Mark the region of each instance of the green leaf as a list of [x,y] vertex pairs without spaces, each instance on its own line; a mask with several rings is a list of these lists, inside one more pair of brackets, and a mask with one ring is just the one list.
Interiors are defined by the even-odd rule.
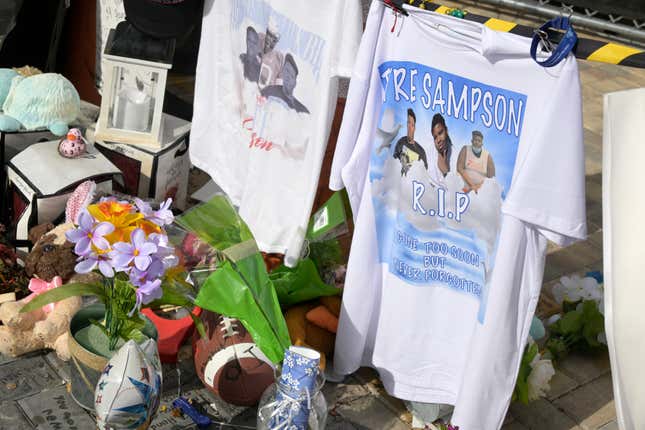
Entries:
[[241,219],[226,197],[222,196],[216,196],[209,201],[193,207],[174,220],[177,224],[188,231],[194,232],[198,237],[216,249],[222,251],[234,245],[253,238],[252,234],[246,225]]
[[557,360],[564,358],[568,353],[568,347],[564,340],[561,337],[557,336],[555,337],[550,337],[546,342],[546,347],[554,358]]
[[338,288],[325,284],[321,279],[314,263],[311,259],[304,259],[294,268],[288,268],[283,265],[274,270],[269,276],[275,288],[279,301],[282,306],[287,306],[325,296],[337,295],[341,292]]
[[88,295],[94,295],[104,302],[105,298],[104,288],[100,285],[94,284],[70,283],[47,291],[38,295],[21,309],[20,313],[29,312],[38,309],[48,304],[57,302],[66,299],[70,297]]
[[138,343],[142,342],[147,338],[142,331],[145,326],[145,321],[136,313],[123,321],[123,325],[119,331],[119,336],[127,341],[131,339]]
[[583,324],[583,319],[582,312],[574,310],[564,314],[562,318],[556,323],[560,330],[561,334],[571,333],[575,333],[579,332],[582,328]]
[[204,309],[239,319],[247,329],[258,346],[272,362],[277,363],[281,361],[284,354],[284,350],[290,346],[290,339],[284,318],[281,312],[274,288],[268,278],[262,257],[257,255],[241,260],[235,268],[231,262],[225,262],[213,273],[209,277],[202,286],[196,299],[196,304]]
[[571,311],[575,311],[577,307],[577,305],[582,301],[580,300],[573,302],[567,300],[563,300],[562,307],[563,313],[567,313]]
[[239,216],[227,198],[223,196],[216,196],[208,202],[194,207],[176,219],[177,224],[189,231],[193,232],[201,239],[226,256],[228,260],[219,265],[216,271],[211,274],[202,285],[195,301],[198,306],[208,310],[239,319],[249,332],[258,346],[270,360],[277,364],[282,360],[285,349],[291,345],[288,332],[273,285],[267,273],[265,264],[259,252],[249,229]]
[[596,348],[603,346],[597,339],[599,334],[604,331],[604,317],[599,311],[596,302],[591,300],[583,302],[583,307],[582,314],[583,312],[584,325],[582,330],[582,334],[589,347]]
[[528,395],[528,377],[530,374],[532,369],[530,364],[537,354],[539,349],[535,343],[529,346],[526,346],[523,354],[513,395],[514,400],[519,401],[524,404],[529,404]]
[[343,257],[340,243],[336,238],[319,242],[311,242],[309,245],[309,257],[314,263],[318,270],[322,273],[332,270],[341,264]]
[[200,318],[196,316],[191,312],[189,314],[201,338],[206,339],[207,337],[203,322]]
[[193,298],[197,294],[190,284],[184,282],[173,278],[165,281],[162,285],[162,297],[145,306],[151,308],[158,308],[164,305],[182,306],[191,311],[194,306],[194,302]]

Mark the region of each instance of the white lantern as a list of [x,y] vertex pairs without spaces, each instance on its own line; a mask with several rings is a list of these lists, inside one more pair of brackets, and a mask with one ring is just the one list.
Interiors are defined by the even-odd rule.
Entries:
[[99,140],[131,144],[161,146],[160,134],[163,104],[168,69],[172,67],[172,58],[174,54],[174,40],[151,40],[159,45],[155,51],[156,59],[139,51],[134,55],[128,52],[123,52],[123,42],[116,50],[114,42],[116,31],[111,29],[102,60],[104,82],[100,113],[96,128],[95,137]]

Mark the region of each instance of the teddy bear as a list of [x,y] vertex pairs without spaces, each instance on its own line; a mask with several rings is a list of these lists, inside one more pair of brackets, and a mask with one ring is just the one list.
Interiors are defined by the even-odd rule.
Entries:
[[293,306],[286,311],[284,315],[292,344],[296,346],[305,346],[316,350],[321,353],[321,358],[320,367],[324,370],[326,363],[326,356],[333,353],[335,341],[335,334],[337,330],[341,304],[341,298],[338,296],[325,296],[313,301],[303,303]]
[[25,260],[25,270],[28,276],[50,281],[56,276],[60,276],[65,283],[75,274],[74,268],[76,264],[77,257],[74,251],[74,244],[66,240],[64,232],[74,227],[72,223],[61,225],[52,229],[53,225],[47,224],[35,227],[31,229],[29,234],[30,238],[35,245]]
[[[30,300],[31,295],[21,300],[6,302],[0,305],[0,337],[0,353],[14,357],[32,351],[45,348],[54,349],[61,360],[69,360],[68,339],[68,329],[71,318],[81,306],[81,297],[72,297],[27,313],[20,313],[20,309]],[[59,286],[66,282],[92,282],[97,274],[79,275],[74,273],[76,256],[73,252],[73,246],[65,239],[65,232],[73,227],[73,223],[66,223],[48,231],[48,226],[38,228],[30,232],[34,238],[39,234],[44,234],[37,241],[32,251],[26,258],[25,264],[27,273],[32,277],[29,288],[31,291]]]
[[26,304],[25,299],[3,303],[0,307],[0,319],[4,323],[0,327],[0,354],[15,357],[38,349],[54,349],[61,360],[67,361],[70,357],[68,346],[68,329],[71,318],[81,306],[81,297],[70,297],[55,304],[52,311],[48,313],[42,308],[26,313],[20,313],[20,309]]

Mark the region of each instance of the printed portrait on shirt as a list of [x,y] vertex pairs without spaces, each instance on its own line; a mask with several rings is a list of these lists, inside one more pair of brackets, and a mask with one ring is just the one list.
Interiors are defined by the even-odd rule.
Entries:
[[285,159],[302,160],[307,156],[313,129],[311,103],[316,94],[316,88],[325,42],[315,34],[299,29],[295,23],[272,11],[268,16],[263,13],[265,9],[247,8],[242,2],[233,11],[232,19],[240,34],[240,46],[239,62],[241,99],[240,114],[243,129],[249,136],[249,150],[278,154]]
[[284,53],[275,48],[280,39],[278,27],[271,19],[265,32],[261,33],[251,26],[246,28],[246,52],[240,54],[240,60],[243,66],[243,74],[246,81],[258,84],[256,95],[266,99],[272,98],[283,103],[286,108],[294,110],[299,113],[310,113],[303,103],[295,96],[294,91],[298,83],[299,68],[293,55],[289,52]]
[[415,63],[386,62],[379,67],[382,90],[382,110],[375,129],[372,155],[370,159],[370,182],[378,236],[380,261],[388,265],[390,273],[407,283],[420,287],[446,287],[480,302],[480,320],[484,318],[487,289],[492,271],[501,223],[501,207],[511,183],[527,99],[525,95],[481,83]]

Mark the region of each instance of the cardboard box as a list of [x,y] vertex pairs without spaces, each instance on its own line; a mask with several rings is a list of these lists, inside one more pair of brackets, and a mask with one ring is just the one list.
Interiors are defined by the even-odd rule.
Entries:
[[[95,141],[97,148],[113,163],[123,172],[125,183],[125,193],[160,202],[169,197],[173,198],[174,207],[182,210],[186,209],[189,173],[191,165],[188,152],[190,125],[192,123],[164,113],[162,140],[163,146],[160,148],[111,142]],[[88,139],[92,141],[92,137],[88,132]]]
[[7,164],[8,196],[10,203],[10,225],[15,231],[16,244],[21,247],[29,246],[28,232],[31,227],[42,223],[63,221],[66,203],[70,195],[79,184],[87,180],[94,180],[97,184],[97,190],[109,193],[113,190],[113,183],[121,180],[121,171],[91,145],[88,145],[87,152],[84,156],[74,159],[63,158],[58,152],[58,141],[49,141],[31,145],[11,159]]

